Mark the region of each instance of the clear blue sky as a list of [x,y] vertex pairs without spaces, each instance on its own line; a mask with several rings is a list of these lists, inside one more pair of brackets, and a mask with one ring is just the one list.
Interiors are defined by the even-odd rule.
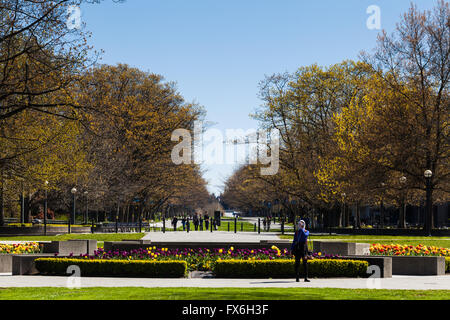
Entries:
[[[411,2],[404,0],[338,0],[230,0],[226,1],[210,0],[129,0],[123,3],[115,3],[111,0],[105,0],[100,4],[87,4],[82,6],[82,19],[86,24],[86,29],[93,33],[92,42],[95,48],[105,50],[102,61],[108,64],[125,63],[143,70],[163,75],[167,80],[177,82],[179,90],[187,101],[195,101],[204,106],[207,112],[207,120],[215,123],[214,127],[220,130],[257,128],[257,123],[248,116],[262,103],[258,98],[258,83],[266,75],[286,71],[293,72],[299,67],[315,63],[326,66],[347,59],[357,59],[360,50],[370,50],[374,47],[379,30],[370,30],[365,26],[369,16],[366,12],[367,6],[376,5],[381,8],[381,28],[392,33],[402,13],[408,9]],[[233,165],[205,165],[205,177],[209,182],[209,190],[218,194],[226,177],[232,173]],[[430,9],[435,2],[430,0],[415,0],[420,9]]]

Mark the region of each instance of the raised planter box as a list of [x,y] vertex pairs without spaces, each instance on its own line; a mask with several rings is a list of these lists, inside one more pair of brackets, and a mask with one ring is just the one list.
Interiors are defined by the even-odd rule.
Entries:
[[380,269],[380,278],[392,278],[393,271],[392,268],[392,257],[388,256],[374,256],[358,255],[356,256],[347,256],[339,257],[339,259],[347,259],[352,260],[367,261],[369,264],[369,266],[374,265],[378,266]]
[[341,242],[338,241],[313,241],[313,252],[319,252],[331,255],[347,256],[360,255],[370,255],[370,244],[366,243]]
[[0,273],[11,273],[12,271],[12,255],[10,254],[0,254]]
[[148,246],[153,245],[150,240],[124,240],[122,241],[105,241],[103,247],[105,251],[122,250],[130,251],[130,250],[150,247]]
[[97,250],[97,240],[70,240],[68,241],[53,241],[49,243],[43,243],[44,247],[43,248],[43,253],[57,253],[60,255],[70,255],[71,253],[74,255],[86,254],[93,255],[95,250]]
[[35,261],[37,258],[48,257],[54,257],[54,254],[23,254],[21,255],[12,255],[12,275],[31,275],[40,273],[35,266]]
[[392,256],[392,273],[395,275],[445,275],[445,257],[433,257],[411,256]]

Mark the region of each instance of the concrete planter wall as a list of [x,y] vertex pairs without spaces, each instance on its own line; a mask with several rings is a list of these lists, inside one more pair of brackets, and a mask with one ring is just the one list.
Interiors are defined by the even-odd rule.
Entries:
[[369,264],[369,266],[374,265],[379,267],[380,269],[380,277],[383,278],[391,278],[393,273],[392,266],[392,259],[391,257],[379,256],[367,256],[357,255],[355,256],[343,256],[338,258],[341,259],[347,259],[363,261],[367,261]]
[[12,275],[29,275],[38,274],[39,272],[35,267],[34,261],[39,258],[46,257],[53,257],[55,254],[24,254],[20,255],[12,255]]
[[313,241],[313,252],[319,252],[331,255],[338,255],[342,256],[355,255],[370,255],[370,244],[366,243],[338,242],[340,241]]
[[97,250],[97,240],[70,240],[68,241],[53,241],[49,243],[43,243],[44,247],[43,248],[43,253],[57,253],[60,255],[68,255],[72,254],[75,255],[86,254],[93,255],[95,250]]
[[411,256],[392,256],[392,273],[395,275],[445,275],[445,257],[433,257]]
[[0,254],[0,273],[11,273],[12,271],[12,255],[10,254]]
[[54,257],[56,253],[61,257],[70,255],[71,253],[75,256],[82,254],[88,254],[93,255],[95,250],[97,250],[97,240],[70,240],[68,241],[55,241],[43,243],[43,253],[35,254],[0,255],[0,273],[8,273],[12,272],[13,275],[30,275],[39,273],[35,266],[34,262],[37,258],[46,257]]

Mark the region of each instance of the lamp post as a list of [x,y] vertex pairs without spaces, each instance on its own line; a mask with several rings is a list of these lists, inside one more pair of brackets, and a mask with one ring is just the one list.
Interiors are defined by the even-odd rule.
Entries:
[[71,190],[71,192],[73,196],[73,205],[72,216],[69,215],[68,226],[68,232],[70,235],[71,231],[71,224],[75,222],[71,220],[76,218],[76,196],[77,190],[74,186]]
[[23,225],[25,222],[25,208],[24,191],[24,184],[22,179],[21,186],[21,194],[20,198],[21,208],[21,224]]
[[399,219],[398,227],[401,228],[405,228],[406,212],[405,193],[405,186],[407,179],[405,176],[403,176],[399,178],[399,183],[400,181],[402,191],[401,200],[401,213]]
[[3,171],[3,167],[2,170],[0,172],[1,177],[0,178],[1,185],[0,192],[0,226],[4,226],[4,205],[5,189],[4,184],[5,186],[5,181]]
[[431,236],[432,226],[433,222],[432,207],[432,185],[431,180],[433,173],[431,170],[427,170],[423,173],[426,179],[426,221],[425,225],[426,225],[425,231],[428,236]]
[[381,192],[380,209],[380,224],[381,228],[384,228],[384,206],[383,199],[385,183],[383,181],[381,184],[382,192]]
[[342,193],[341,196],[343,200],[341,210],[341,218],[339,222],[341,228],[343,224],[345,228],[346,226],[347,228],[347,221],[345,208],[345,204],[346,194],[344,193]]
[[86,191],[84,192],[86,203],[86,211],[84,221],[85,224],[89,223],[88,222],[88,191]]
[[48,235],[47,234],[47,214],[48,208],[47,210],[48,200],[48,187],[49,181],[45,181],[45,193],[44,210],[44,236]]

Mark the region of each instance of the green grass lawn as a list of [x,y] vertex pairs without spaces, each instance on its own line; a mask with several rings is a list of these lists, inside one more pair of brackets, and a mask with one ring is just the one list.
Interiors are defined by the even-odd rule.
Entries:
[[141,239],[144,235],[144,233],[109,233],[107,234],[67,234],[55,236],[24,236],[4,237],[0,237],[0,240],[13,241],[15,240],[20,241],[55,241],[78,240],[98,240],[98,247],[103,247],[104,241],[110,241],[133,240],[137,240]]
[[450,290],[381,290],[357,289],[311,288],[148,288],[134,287],[112,288],[85,288],[81,289],[51,288],[0,288],[0,300],[432,300],[448,300],[450,296]]
[[32,240],[41,241],[53,241],[76,240],[81,239],[86,240],[109,241],[132,240],[137,240],[141,239],[144,235],[144,233],[108,233],[106,234],[66,234],[54,236],[22,236],[4,237],[0,237],[0,240],[15,241],[13,240],[28,241],[34,241]]
[[[345,242],[375,243],[388,244],[399,244],[416,245],[421,244],[430,246],[434,246],[450,248],[450,238],[446,237],[425,237],[403,236],[392,236],[370,235],[331,235],[333,236],[325,235],[311,235],[310,238],[311,241],[318,240],[325,240],[329,239],[334,240],[339,240]],[[285,239],[293,239],[293,235],[279,235],[280,238]]]

